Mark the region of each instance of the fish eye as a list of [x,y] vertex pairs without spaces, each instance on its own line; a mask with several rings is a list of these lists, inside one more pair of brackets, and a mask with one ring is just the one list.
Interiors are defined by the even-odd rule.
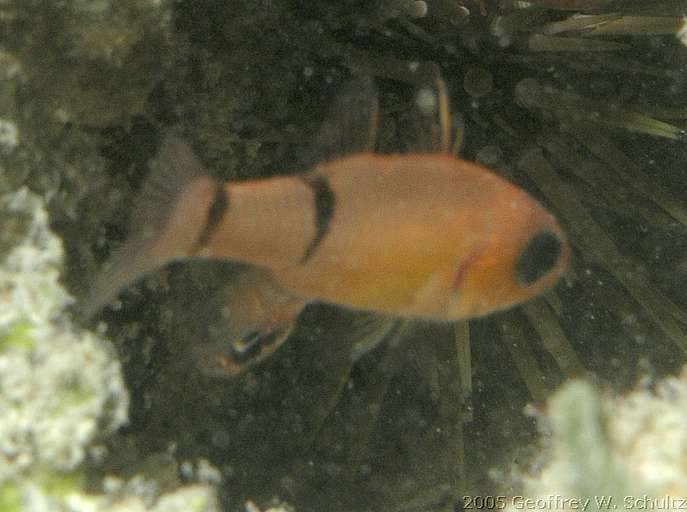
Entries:
[[515,266],[515,272],[517,281],[524,286],[528,286],[533,284],[539,279],[550,272],[560,258],[562,251],[562,245],[558,236],[548,230],[537,234],[531,239],[519,258]]

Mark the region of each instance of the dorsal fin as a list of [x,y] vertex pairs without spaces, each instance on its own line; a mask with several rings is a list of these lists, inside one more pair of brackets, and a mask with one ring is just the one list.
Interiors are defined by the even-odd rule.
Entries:
[[155,253],[156,241],[173,211],[180,195],[192,181],[206,175],[202,165],[194,155],[190,147],[181,137],[174,133],[169,133],[164,139],[156,156],[150,163],[151,172],[134,201],[133,213],[131,217],[129,235],[123,246],[113,251],[111,257],[103,266],[85,297],[80,301],[79,310],[85,319],[89,319],[111,301],[124,288],[159,266],[164,265],[167,261]]
[[368,76],[351,78],[334,99],[326,117],[322,123],[309,149],[305,151],[301,163],[305,169],[312,168],[319,163],[333,160],[354,153],[374,151],[377,135],[379,108],[376,88],[372,78]]

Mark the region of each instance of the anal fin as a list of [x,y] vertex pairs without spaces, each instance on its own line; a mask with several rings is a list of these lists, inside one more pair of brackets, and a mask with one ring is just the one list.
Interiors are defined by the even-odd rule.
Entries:
[[306,303],[304,299],[292,295],[277,285],[266,272],[253,268],[242,271],[231,286],[222,313],[226,318],[227,331],[222,333],[224,341],[220,342],[200,344],[196,348],[199,365],[204,373],[214,376],[234,376],[239,374],[273,354],[288,338],[297,323],[297,319]]
[[368,353],[374,350],[385,341],[392,337],[397,330],[402,321],[397,318],[388,317],[373,313],[360,313],[352,323],[350,335],[354,341],[351,348],[351,360],[355,362]]

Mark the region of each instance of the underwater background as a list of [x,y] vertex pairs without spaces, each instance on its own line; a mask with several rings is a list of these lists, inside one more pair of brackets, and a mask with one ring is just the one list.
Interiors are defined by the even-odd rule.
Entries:
[[[6,0],[0,3],[0,434],[0,510],[194,510],[257,511],[271,507],[300,511],[453,511],[471,508],[471,498],[524,496],[686,495],[685,380],[679,377],[687,349],[687,186],[685,141],[687,50],[682,39],[687,2],[674,0],[427,1],[171,0]],[[519,308],[457,325],[410,322],[357,359],[366,318],[330,305],[309,305],[288,341],[268,361],[231,380],[204,372],[195,354],[223,338],[222,304],[242,267],[208,262],[171,265],[128,290],[94,324],[82,321],[72,309],[111,252],[124,241],[132,201],[166,128],[180,128],[214,176],[230,181],[297,172],[333,97],[353,73],[375,76],[384,115],[378,147],[385,152],[412,151],[418,136],[406,122],[419,83],[439,76],[447,83],[460,157],[483,164],[526,189],[557,215],[575,251],[570,271],[552,292]],[[478,508],[504,508],[500,500]]]

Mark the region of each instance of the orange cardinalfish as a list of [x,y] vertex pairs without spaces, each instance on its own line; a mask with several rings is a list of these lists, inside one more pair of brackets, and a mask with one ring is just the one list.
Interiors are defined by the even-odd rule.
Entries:
[[[224,184],[209,175],[186,142],[176,135],[167,135],[152,165],[152,173],[137,200],[130,239],[112,256],[84,302],[83,311],[89,317],[101,309],[124,288],[147,273],[170,262],[201,258],[249,263],[251,270],[239,278],[226,305],[233,323],[225,352],[215,361],[225,373],[234,374],[271,353],[286,338],[298,314],[308,302],[319,301],[398,318],[423,318],[441,321],[453,321],[482,316],[528,300],[555,284],[565,269],[571,251],[555,218],[527,193],[482,166],[443,153],[430,153],[381,155],[373,153],[378,106],[372,80],[359,79],[335,103],[340,119],[326,120],[317,137],[325,158],[303,174]],[[440,148],[447,150],[447,104],[444,86],[439,82],[438,108]]]

